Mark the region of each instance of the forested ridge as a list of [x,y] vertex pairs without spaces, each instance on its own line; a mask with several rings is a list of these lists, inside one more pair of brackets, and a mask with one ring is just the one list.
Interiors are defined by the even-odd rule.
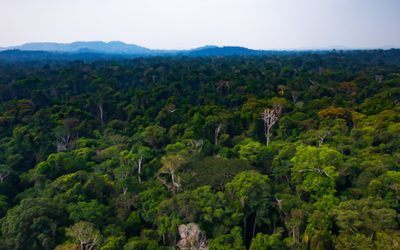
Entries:
[[124,249],[234,249],[400,249],[400,50],[376,50],[372,51],[341,51],[246,57],[162,57],[96,61],[0,63],[0,249]]

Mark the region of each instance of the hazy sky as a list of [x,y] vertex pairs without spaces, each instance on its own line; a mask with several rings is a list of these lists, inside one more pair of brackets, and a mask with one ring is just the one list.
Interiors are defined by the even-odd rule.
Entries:
[[166,49],[180,49],[197,47],[209,44],[216,45],[237,45],[260,49],[277,49],[343,46],[362,48],[380,47],[390,45],[400,48],[400,0],[0,0],[0,46],[17,45],[28,42],[42,42],[47,41],[62,42],[99,40],[108,41],[118,40],[151,48]]

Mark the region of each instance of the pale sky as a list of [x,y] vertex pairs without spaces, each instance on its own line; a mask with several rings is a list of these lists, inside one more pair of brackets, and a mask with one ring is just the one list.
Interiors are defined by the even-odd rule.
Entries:
[[208,45],[235,45],[258,49],[282,49],[321,48],[333,46],[345,46],[355,48],[374,48],[388,46],[400,47],[400,0],[0,0],[0,46],[18,45],[29,42],[111,41],[120,41],[136,44],[154,49],[185,49]]

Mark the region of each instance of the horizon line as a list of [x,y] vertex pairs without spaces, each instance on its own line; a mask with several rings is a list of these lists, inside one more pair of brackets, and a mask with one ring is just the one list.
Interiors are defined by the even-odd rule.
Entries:
[[[119,40],[74,40],[76,41],[66,42],[42,41],[37,41],[27,42],[15,45],[11,45],[7,46],[1,45],[0,50],[6,50],[17,49],[14,47],[19,47],[31,44],[44,44],[48,43],[55,44],[65,45],[77,43],[96,43],[96,42],[108,44],[111,43],[121,43],[126,45],[130,45],[142,47],[146,49],[160,51],[179,51],[192,50],[200,48],[209,47],[216,47],[220,48],[227,47],[240,47],[253,50],[270,51],[308,51],[312,50],[316,51],[337,50],[377,50],[381,49],[383,50],[396,49],[400,49],[400,46],[387,45],[370,47],[356,46],[339,45],[325,46],[320,45],[314,46],[306,46],[286,48],[256,48],[248,47],[244,45],[222,45],[208,44],[186,48],[171,48],[167,49],[161,48],[152,48],[142,45],[135,43],[130,43]],[[29,50],[32,51],[38,51],[36,50]]]

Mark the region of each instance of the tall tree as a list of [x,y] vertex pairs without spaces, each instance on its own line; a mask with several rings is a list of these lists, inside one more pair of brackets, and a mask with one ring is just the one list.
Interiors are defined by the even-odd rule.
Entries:
[[266,141],[266,145],[268,146],[270,142],[271,132],[272,127],[274,126],[279,119],[280,113],[281,115],[282,110],[281,106],[277,105],[272,109],[264,109],[264,110],[261,114],[261,119],[263,120],[264,124],[264,133]]
[[264,175],[252,170],[240,173],[230,182],[226,186],[226,190],[233,195],[233,198],[239,201],[241,205],[244,216],[243,222],[244,234],[244,239],[246,243],[251,241],[246,237],[248,228],[247,223],[249,216],[253,214],[254,216],[253,226],[251,229],[251,234],[254,238],[256,231],[256,227],[257,223],[264,222],[264,223],[268,222],[268,216],[271,190],[269,184],[269,180],[268,176]]

